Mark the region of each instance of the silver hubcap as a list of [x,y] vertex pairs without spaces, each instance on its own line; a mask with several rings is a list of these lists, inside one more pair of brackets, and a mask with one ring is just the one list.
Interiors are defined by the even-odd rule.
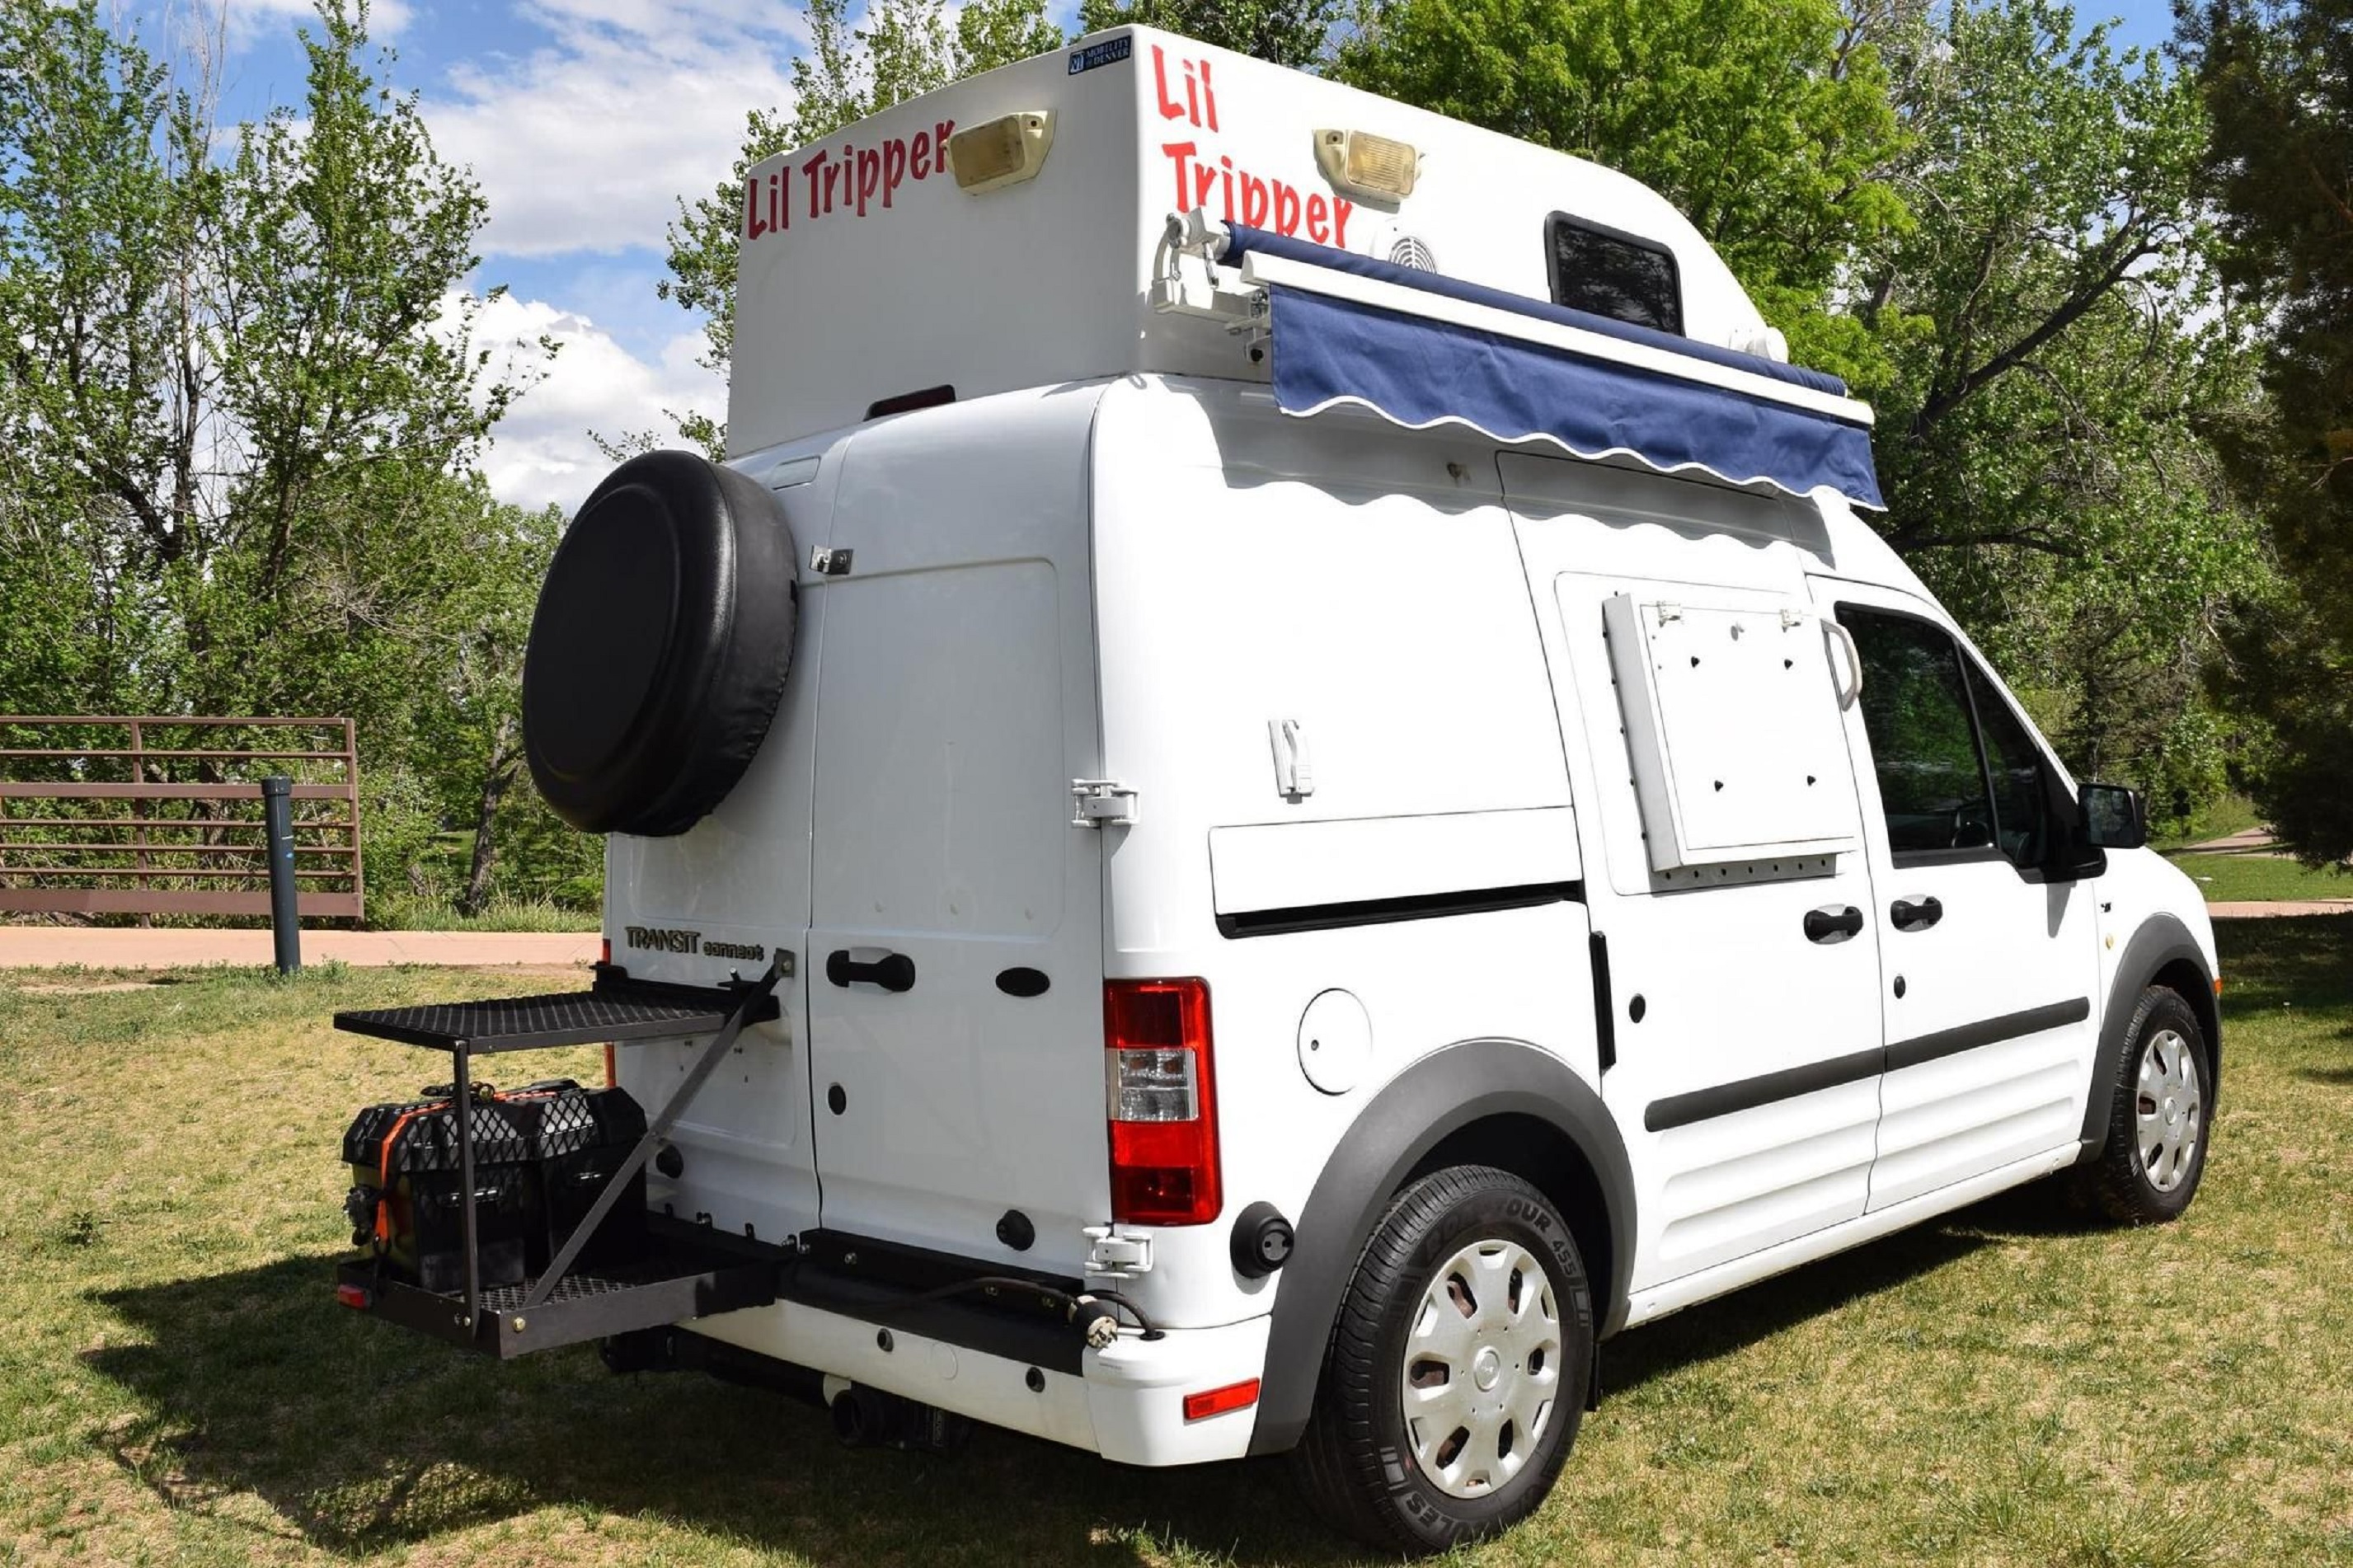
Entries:
[[2154,1034],[2143,1047],[2137,1076],[2137,1142],[2142,1164],[2151,1186],[2160,1193],[2174,1191],[2189,1173],[2198,1151],[2202,1126],[2202,1098],[2195,1052],[2179,1033],[2168,1029]]
[[1402,1405],[1409,1441],[1422,1470],[1443,1492],[1459,1497],[1482,1496],[1509,1482],[1534,1452],[1549,1422],[1560,1385],[1561,1323],[1550,1280],[1534,1254],[1514,1241],[1482,1240],[1467,1245],[1437,1270],[1421,1300],[1408,1335],[1401,1371]]

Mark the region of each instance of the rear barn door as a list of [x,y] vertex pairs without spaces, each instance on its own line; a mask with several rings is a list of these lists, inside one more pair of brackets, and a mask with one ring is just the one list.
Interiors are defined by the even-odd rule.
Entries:
[[[903,495],[900,516],[932,519],[923,542],[981,557],[939,566],[895,551],[885,527],[864,534],[852,575],[828,581],[816,757],[811,931],[806,966],[821,1221],[828,1229],[1041,1268],[1080,1272],[1083,1226],[1108,1215],[1102,1038],[1101,833],[1071,826],[1070,781],[1089,774],[1095,742],[1088,574],[1080,522],[1059,536],[1060,561],[976,525],[953,547],[955,500]],[[1028,1216],[1037,1242],[1018,1253],[998,1240],[999,1221],[1012,1209]]]

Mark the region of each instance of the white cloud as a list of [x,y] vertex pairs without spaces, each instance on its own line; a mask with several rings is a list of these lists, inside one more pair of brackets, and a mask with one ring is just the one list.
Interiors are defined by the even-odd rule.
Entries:
[[[216,8],[198,6],[189,21],[207,31],[217,25],[234,50],[248,47],[265,34],[289,31],[296,24],[315,24],[316,0],[217,0]],[[409,25],[414,16],[407,0],[372,0],[367,16],[367,30],[372,41],[391,40]]]
[[490,221],[481,241],[487,253],[530,257],[659,246],[681,195],[700,196],[713,188],[740,150],[748,110],[783,107],[790,98],[787,61],[805,25],[799,13],[779,5],[733,5],[716,0],[552,0],[522,12],[521,20],[545,29],[552,42],[525,55],[470,60],[450,70],[446,89],[427,94],[423,107],[440,156],[472,167],[489,200]]
[[482,465],[494,494],[501,500],[534,507],[553,502],[570,511],[612,465],[589,438],[591,430],[613,439],[650,429],[667,444],[678,445],[673,413],[724,414],[725,389],[720,379],[694,363],[702,342],[699,332],[680,336],[668,342],[654,363],[637,358],[587,318],[544,301],[518,300],[510,295],[482,303],[474,327],[475,345],[497,352],[501,344],[529,343],[546,334],[563,344],[542,381],[524,395],[498,426]]

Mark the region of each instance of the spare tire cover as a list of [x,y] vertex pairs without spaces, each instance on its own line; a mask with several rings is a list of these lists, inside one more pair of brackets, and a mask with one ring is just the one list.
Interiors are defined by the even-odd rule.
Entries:
[[759,748],[778,706],[790,665],[797,611],[796,555],[788,527],[776,498],[753,480],[687,451],[654,451],[622,463],[588,497],[558,546],[538,600],[523,665],[522,711],[527,763],[539,791],[560,817],[582,830],[660,836],[682,833],[723,801]]

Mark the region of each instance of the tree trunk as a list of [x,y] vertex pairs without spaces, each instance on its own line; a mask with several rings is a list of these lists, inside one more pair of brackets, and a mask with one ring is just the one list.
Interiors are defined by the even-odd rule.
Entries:
[[480,794],[471,858],[467,883],[458,901],[459,912],[469,917],[480,914],[488,900],[490,879],[496,855],[494,830],[497,809],[519,771],[521,760],[514,719],[510,717],[501,720],[496,731]]

